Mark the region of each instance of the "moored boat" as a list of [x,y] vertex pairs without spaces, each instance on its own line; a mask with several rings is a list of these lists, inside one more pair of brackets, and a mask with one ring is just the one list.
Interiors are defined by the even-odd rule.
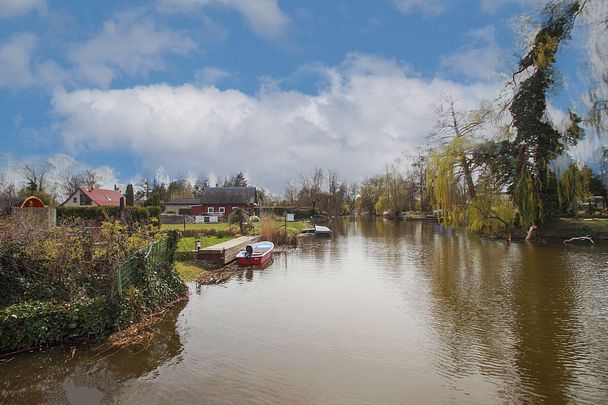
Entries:
[[300,234],[302,236],[312,235],[316,237],[331,237],[332,233],[332,232],[328,227],[316,225],[312,228],[303,229]]
[[245,250],[239,252],[236,256],[236,260],[238,265],[261,265],[269,261],[272,257],[274,246],[272,242],[267,241],[263,241],[249,245],[247,245]]

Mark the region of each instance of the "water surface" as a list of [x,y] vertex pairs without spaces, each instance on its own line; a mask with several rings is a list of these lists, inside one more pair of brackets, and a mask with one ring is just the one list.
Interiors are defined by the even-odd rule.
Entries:
[[250,270],[222,285],[192,288],[189,302],[172,309],[157,326],[156,338],[148,348],[114,351],[94,347],[60,348],[17,356],[0,366],[0,394],[10,403],[305,403],[608,403],[608,249],[605,243],[594,246],[564,246],[558,243],[534,244],[494,241],[427,223],[359,219],[330,224],[334,231],[333,239],[304,239],[297,249],[276,255],[274,262],[264,270]]

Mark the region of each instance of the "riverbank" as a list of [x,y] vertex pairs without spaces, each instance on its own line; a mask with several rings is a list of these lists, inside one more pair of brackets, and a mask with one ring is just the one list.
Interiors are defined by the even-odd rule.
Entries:
[[608,240],[608,219],[604,218],[559,218],[538,229],[537,236],[543,238],[551,238],[568,239],[573,237],[588,236],[595,240]]
[[9,222],[10,232],[0,234],[0,285],[2,292],[0,310],[0,353],[10,352],[50,346],[71,341],[103,340],[113,332],[132,325],[165,308],[171,303],[186,296],[187,288],[173,269],[178,237],[177,233],[171,232],[164,238],[145,227],[127,231],[120,223],[105,223],[97,234],[89,231],[81,222],[53,229],[40,229],[32,225]]

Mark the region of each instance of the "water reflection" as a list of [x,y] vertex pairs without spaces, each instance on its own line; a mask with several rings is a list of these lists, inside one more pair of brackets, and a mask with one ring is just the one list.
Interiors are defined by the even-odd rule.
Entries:
[[0,391],[4,402],[104,402],[309,403],[597,403],[608,402],[608,249],[599,245],[592,248],[493,241],[427,222],[395,222],[362,218],[331,222],[333,239],[303,238],[297,249],[276,253],[273,263],[264,269],[246,268],[225,284],[203,286],[198,295],[193,293],[187,306],[172,310],[158,329],[154,345],[141,352],[123,350],[115,353],[79,348],[72,359],[68,348],[23,355],[0,367]]
[[138,347],[130,349],[110,349],[104,345],[88,346],[58,347],[44,351],[20,354],[5,364],[0,365],[0,397],[3,403],[19,404],[46,403],[107,403],[109,399],[116,397],[121,391],[123,382],[146,375],[167,362],[179,363],[182,346],[180,339],[180,332],[176,327],[179,315],[187,303],[183,302],[170,309],[154,327],[156,331],[154,338],[146,348]]

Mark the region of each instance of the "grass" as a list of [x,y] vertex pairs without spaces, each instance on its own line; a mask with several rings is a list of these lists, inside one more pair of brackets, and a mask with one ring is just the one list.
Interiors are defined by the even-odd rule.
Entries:
[[[181,237],[178,243],[178,252],[188,252],[192,251],[196,249],[196,245],[195,243],[196,237]],[[201,238],[201,248],[203,248],[225,242],[234,238],[231,236],[218,237],[216,236],[206,236]]]
[[[223,222],[225,223],[207,224],[186,224],[186,230],[198,230],[200,231],[214,229],[217,231],[225,231],[230,229],[230,224]],[[287,222],[287,230],[291,229],[299,233],[304,229],[310,226],[307,221],[299,221],[295,222]],[[184,224],[161,224],[161,231],[170,230],[184,230]],[[260,234],[261,222],[254,222],[254,231]],[[275,221],[274,223],[277,228],[285,225],[285,221]],[[238,225],[233,225],[233,229],[238,229]]]
[[195,279],[205,270],[201,267],[195,266],[186,262],[178,261],[175,265],[177,271],[182,281],[186,283],[191,281]]
[[[224,222],[222,223],[216,223],[210,224],[212,223],[202,224],[186,224],[186,230],[203,230],[208,229],[206,230],[212,229],[224,231],[230,229],[230,224]],[[184,230],[184,224],[161,224],[161,231],[172,230]],[[238,228],[238,225],[235,226]]]
[[604,218],[587,218],[583,219],[567,218],[561,218],[551,222],[542,230],[544,236],[551,237],[569,238],[577,236],[582,236],[589,235],[596,239],[608,239],[608,219]]

